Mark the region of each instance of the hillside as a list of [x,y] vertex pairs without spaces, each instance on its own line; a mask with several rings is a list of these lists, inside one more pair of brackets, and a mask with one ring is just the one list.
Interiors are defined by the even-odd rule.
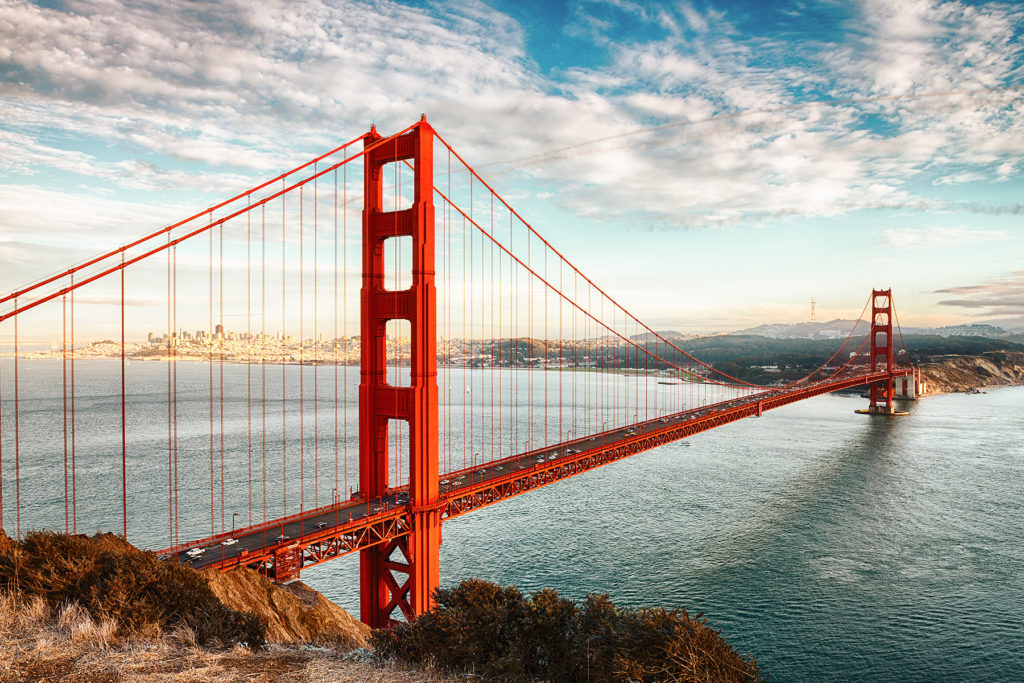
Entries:
[[215,596],[224,604],[233,609],[254,614],[266,624],[266,642],[283,644],[308,643],[348,650],[368,647],[370,629],[346,611],[300,581],[296,581],[283,585],[276,584],[259,573],[244,568],[226,573],[214,572],[202,572]]
[[992,387],[1024,384],[1024,352],[1004,351],[991,351],[979,355],[938,357],[928,362],[921,363],[920,368],[929,393],[943,393],[969,391]]
[[86,536],[33,531],[17,542],[0,532],[0,681],[357,681],[437,683],[463,679],[579,681],[632,680],[764,681],[753,658],[737,653],[701,615],[692,617],[683,609],[617,607],[604,595],[593,594],[576,604],[547,589],[529,594],[479,580],[465,580],[456,588],[437,591],[438,607],[411,624],[374,632],[302,582],[279,586],[253,571],[203,572],[140,550],[113,534]]
[[[750,335],[791,339],[799,338],[812,339],[828,339],[845,338],[857,321],[853,320],[837,319],[824,322],[778,323],[760,325],[730,333],[737,336],[746,336]],[[988,323],[974,323],[937,327],[918,327],[906,326],[902,327],[902,335],[922,335],[948,337],[953,336],[982,337],[1024,343],[1024,331]]]
[[[822,365],[837,349],[841,341],[835,339],[775,338],[752,335],[748,336],[728,335],[693,339],[682,347],[699,359],[712,363],[716,369],[743,380],[759,384],[768,384],[797,379]],[[984,354],[1024,352],[1024,345],[1010,341],[982,337],[930,335],[907,335],[903,337],[911,361],[918,365],[928,364],[950,356],[980,356]],[[842,353],[858,349],[865,338],[861,336],[850,339]],[[901,340],[897,338],[897,348],[902,347]]]
[[175,562],[161,561],[110,533],[88,537],[33,531],[18,543],[0,532],[0,681],[329,681],[430,682],[446,680],[426,669],[372,663],[360,648],[367,646],[369,628],[301,582],[280,587],[248,569],[227,574],[200,572]]

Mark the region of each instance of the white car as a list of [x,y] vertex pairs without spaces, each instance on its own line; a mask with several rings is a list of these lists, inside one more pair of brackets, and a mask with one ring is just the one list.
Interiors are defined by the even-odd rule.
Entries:
[[205,548],[196,547],[198,548],[193,548],[189,550],[186,554],[190,557],[195,557],[204,553],[205,552]]
[[235,544],[239,541],[233,538],[228,538],[220,543],[224,546],[230,546]]

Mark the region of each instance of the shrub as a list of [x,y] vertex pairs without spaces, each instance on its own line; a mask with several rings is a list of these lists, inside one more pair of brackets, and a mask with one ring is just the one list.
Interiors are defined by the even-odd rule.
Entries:
[[121,637],[158,627],[168,631],[186,627],[194,631],[198,643],[226,645],[238,643],[260,646],[264,643],[265,626],[253,615],[228,608],[215,597],[205,580],[197,571],[177,563],[159,561],[153,553],[139,551],[123,539],[112,534],[98,534],[92,537],[50,532],[29,532],[20,544],[4,536],[0,537],[0,588],[16,595],[39,596],[56,609],[71,604],[80,604],[96,622],[113,621]]
[[509,680],[589,681],[616,680],[649,681],[763,681],[753,660],[739,655],[701,616],[692,619],[685,611],[656,608],[617,608],[606,595],[590,594],[580,605],[559,596],[548,588],[525,596],[515,587],[503,587],[478,579],[469,579],[452,589],[437,590],[435,608],[411,623],[373,632],[372,639],[378,656],[432,665],[449,672],[473,671],[484,676]]

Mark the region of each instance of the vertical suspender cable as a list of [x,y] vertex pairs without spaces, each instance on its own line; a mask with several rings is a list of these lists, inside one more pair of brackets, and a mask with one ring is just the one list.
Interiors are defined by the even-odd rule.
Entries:
[[[447,343],[444,365],[445,388],[447,399],[445,405],[445,414],[446,472],[452,471],[451,443],[452,420],[451,422],[452,398],[451,376],[452,354],[452,334],[451,323],[452,313],[451,290],[452,263],[451,212],[450,204],[446,202],[444,206],[445,236],[445,272],[444,279],[445,301],[445,332],[444,337]],[[450,149],[447,153],[447,183],[448,197],[451,197],[451,154]]]
[[[21,540],[20,480],[20,431],[19,398],[19,349],[18,316],[14,315],[14,344],[13,348],[14,358],[14,419],[15,463],[16,503],[16,531],[18,540]],[[13,301],[15,310],[17,310],[17,297]]]
[[[165,342],[167,358],[167,432],[168,454],[168,497],[169,546],[176,545],[174,538],[174,493],[173,458],[172,397],[171,393],[172,389],[171,364],[170,360],[171,350],[170,344],[171,330],[171,250],[167,250],[167,329]],[[168,232],[168,242],[172,241],[171,236]]]
[[75,329],[74,306],[75,295],[74,290],[74,275],[72,274],[70,280],[72,284],[69,303],[70,313],[69,317],[70,323],[71,360],[70,366],[71,370],[71,478],[72,500],[72,533],[77,535],[77,513],[76,440],[75,383],[76,379],[75,364],[77,353],[75,347]]
[[[343,178],[342,185],[343,197],[342,201],[343,213],[342,246],[342,260],[344,267],[342,282],[342,310],[343,332],[347,329],[347,211],[347,163],[343,168]],[[347,399],[348,393],[348,362],[346,361],[343,373],[343,403],[345,407],[345,419],[343,457],[344,477],[343,485],[346,497],[349,493],[347,481],[348,459],[348,428],[347,411],[348,403]]]
[[[213,229],[208,231],[209,248],[208,261],[208,313],[209,337],[207,341],[208,382],[209,430],[209,463],[211,536],[216,533],[215,520],[215,489],[214,466],[214,426],[213,373],[214,326],[213,321]],[[209,221],[212,225],[212,213],[208,213]],[[171,334],[176,342],[176,329]]]
[[127,448],[126,427],[126,364],[125,341],[125,279],[124,254],[122,251],[120,276],[121,292],[120,310],[121,314],[120,327],[121,336],[120,340],[121,362],[121,425],[122,447],[122,492],[123,514],[123,536],[127,540],[127,480],[126,457]]
[[[476,448],[474,440],[474,429],[475,417],[473,413],[475,408],[474,375],[472,371],[474,365],[475,355],[474,351],[475,345],[472,340],[473,332],[473,304],[472,295],[475,290],[474,283],[473,239],[475,231],[471,225],[467,227],[469,240],[468,245],[469,275],[469,283],[466,289],[469,299],[469,327],[465,334],[469,344],[471,361],[468,365],[466,371],[469,383],[469,451],[474,463]],[[473,197],[473,180],[470,176],[470,213],[471,223],[474,214]]]
[[[281,193],[281,289],[282,293],[281,304],[280,362],[281,370],[281,408],[282,422],[281,431],[282,453],[282,516],[287,515],[287,409],[285,353],[286,349],[286,222],[285,214],[286,206],[286,195]],[[285,186],[285,180],[282,178],[282,191]]]
[[[252,397],[252,351],[253,341],[252,337],[251,282],[251,210],[246,213],[247,222],[246,243],[246,320],[247,324],[246,337],[246,364],[247,412],[247,444],[248,526],[252,525]],[[251,206],[251,199],[247,197],[247,206]]]
[[[490,339],[488,343],[490,358],[490,460],[495,460],[495,243],[493,242],[488,245],[490,253]],[[490,197],[490,233],[495,234],[495,197],[493,193]],[[501,307],[501,295],[499,291],[498,304]],[[501,286],[501,276],[499,276],[497,285]],[[501,411],[498,411],[498,419],[501,420]],[[501,317],[499,317],[499,323],[501,323]]]
[[218,314],[221,331],[218,340],[219,359],[218,363],[219,377],[218,381],[219,387],[220,469],[220,492],[221,532],[225,532],[225,455],[224,432],[224,343],[227,332],[224,326],[223,299],[223,232],[224,226],[222,222],[218,227],[219,253],[219,284],[218,288],[219,306]]
[[334,264],[333,275],[333,303],[332,316],[334,324],[333,329],[333,364],[334,398],[334,493],[340,496],[339,481],[339,445],[338,441],[339,435],[339,410],[338,399],[339,395],[338,386],[339,375],[338,370],[338,348],[339,342],[338,319],[338,236],[337,203],[338,199],[337,190],[337,169],[333,170],[333,249]]
[[[177,354],[175,349],[171,359],[171,364],[173,396],[172,412],[173,442],[173,519],[175,545],[178,545],[180,528],[179,519],[179,480],[178,457],[178,431],[177,418],[178,414],[177,399]],[[177,304],[176,292],[177,274],[177,244],[171,248],[172,270],[172,332],[177,330],[176,312]]]
[[[314,428],[314,507],[319,507],[318,497],[319,491],[319,466],[318,462],[319,442],[318,386],[319,346],[320,342],[318,336],[318,197],[318,178],[314,178],[314,192],[313,209],[314,213],[313,228],[313,261],[314,265],[313,276],[313,402]],[[318,166],[314,164],[314,175]]]
[[[464,358],[466,351],[465,346],[469,340],[469,335],[466,325],[466,298],[468,294],[469,284],[467,277],[467,244],[469,236],[466,229],[466,222],[464,217],[462,223],[462,257],[463,262],[462,293],[462,319],[461,334],[463,342],[462,354]],[[462,371],[463,385],[463,390],[460,394],[462,406],[463,427],[462,431],[463,441],[463,462],[462,467],[466,468],[466,458],[468,451],[468,444],[467,440],[469,432],[467,428],[467,414],[470,407],[465,397],[468,392],[465,385],[468,373],[468,363],[464,362]]]
[[300,497],[299,508],[300,512],[304,510],[304,454],[305,450],[304,413],[304,348],[305,344],[304,333],[304,282],[305,278],[304,265],[304,185],[299,187],[299,224],[298,228],[299,242],[299,333],[298,337],[299,347],[299,363],[298,367],[299,381],[299,438],[300,478]]
[[[515,298],[518,294],[514,282],[517,278],[518,270],[515,263],[510,261],[509,275],[510,355],[509,367],[510,371],[510,405],[515,406],[515,412],[511,419],[513,452],[520,453],[518,433],[519,419],[518,388],[519,381],[518,370],[518,304]],[[513,248],[513,223],[512,214],[509,212],[509,249]]]
[[[62,395],[62,409],[63,417],[62,424],[64,460],[64,493],[65,515],[65,533],[70,533],[68,465],[68,428],[67,371],[67,342],[66,327],[67,305],[66,295],[62,295],[62,374],[63,378]],[[0,492],[0,529],[2,529],[2,492]],[[2,482],[2,459],[0,459],[0,482]]]
[[[580,428],[575,421],[575,404],[577,404],[577,399],[575,399],[575,389],[577,389],[577,377],[580,373],[577,357],[578,343],[579,337],[577,329],[577,315],[575,315],[575,307],[572,310],[572,333],[571,337],[572,343],[572,419],[569,421],[572,426],[572,431],[575,435],[580,436],[584,435],[580,432]],[[572,278],[572,301],[580,301],[580,280],[579,275],[573,273]]]
[[260,284],[261,308],[260,316],[261,324],[260,336],[261,340],[260,366],[261,376],[261,445],[262,467],[262,522],[267,522],[267,416],[266,377],[267,359],[266,346],[267,342],[266,319],[266,287],[267,273],[266,248],[267,240],[266,235],[265,204],[261,204],[261,280]]

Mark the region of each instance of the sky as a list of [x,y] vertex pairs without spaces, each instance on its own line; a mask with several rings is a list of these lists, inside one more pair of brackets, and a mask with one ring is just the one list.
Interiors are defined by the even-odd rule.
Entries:
[[553,244],[651,327],[696,332],[736,330],[762,323],[807,321],[813,297],[818,320],[856,317],[872,287],[891,288],[903,325],[930,326],[995,320],[1010,327],[1024,327],[1024,7],[1015,2],[944,2],[933,0],[658,2],[623,0],[448,2],[31,2],[0,0],[0,291],[8,291],[181,218],[364,133],[373,122],[384,134],[405,128],[421,114]]

